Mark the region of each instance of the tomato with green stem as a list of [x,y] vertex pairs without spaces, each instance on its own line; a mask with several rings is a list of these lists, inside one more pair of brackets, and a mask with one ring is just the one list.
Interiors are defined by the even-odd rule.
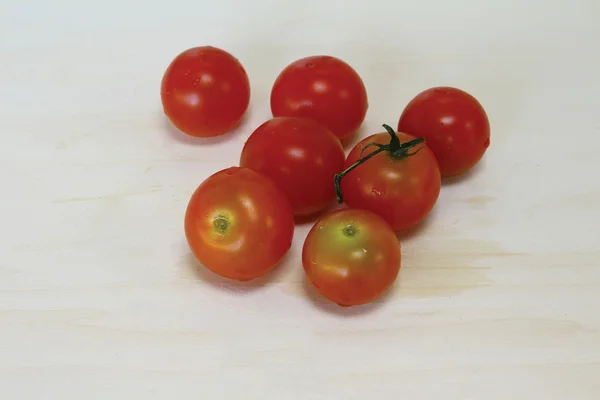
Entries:
[[309,232],[304,243],[302,253],[303,268],[308,279],[322,296],[342,306],[354,306],[374,301],[383,295],[392,285],[396,279],[401,267],[401,247],[395,234],[387,222],[379,216],[371,211],[359,209],[342,209],[333,212],[318,220]]
[[443,177],[455,176],[463,173],[470,169],[480,161],[490,144],[490,124],[485,110],[476,98],[462,90],[450,87],[435,87],[422,92],[412,99],[404,110],[398,122],[398,130],[419,137],[423,137],[438,161],[441,173]]
[[240,122],[248,107],[250,99],[250,86],[247,74],[240,62],[229,53],[221,49],[210,46],[201,46],[186,50],[178,55],[170,64],[164,74],[161,84],[161,99],[164,112],[171,122],[180,130],[190,135],[200,137],[206,137],[222,135],[236,127]]
[[345,139],[357,131],[365,118],[368,107],[368,102],[366,88],[360,76],[349,64],[338,58],[330,56],[321,55],[302,58],[288,65],[277,77],[272,88],[270,102],[273,116],[291,116],[311,118],[324,125],[341,139]]
[[202,265],[217,274],[227,278],[243,281],[252,279],[263,275],[274,269],[280,262],[291,246],[294,229],[294,220],[291,206],[283,193],[271,180],[248,168],[232,167],[215,173],[202,182],[190,198],[185,215],[185,230],[186,238],[193,254]]
[[339,140],[330,130],[313,120],[307,118],[291,117],[275,117],[259,126],[250,136],[243,147],[240,159],[240,166],[251,168],[273,180],[289,199],[295,215],[299,217],[309,216],[325,209],[335,201],[335,192],[332,183],[334,176],[342,170],[345,159],[345,153]]
[[338,202],[343,202],[350,207],[366,209],[374,212],[383,217],[392,227],[393,231],[402,231],[417,225],[430,213],[438,199],[441,185],[441,175],[435,157],[422,138],[418,138],[404,133],[396,133],[390,126],[383,124],[386,132],[372,135],[357,143],[348,155],[343,171],[335,176],[334,180]]

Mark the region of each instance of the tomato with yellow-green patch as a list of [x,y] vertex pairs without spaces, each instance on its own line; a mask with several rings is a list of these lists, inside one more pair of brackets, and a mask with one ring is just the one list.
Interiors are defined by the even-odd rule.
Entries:
[[303,246],[302,259],[304,270],[308,279],[322,296],[342,306],[350,306],[368,303],[377,299],[389,289],[398,276],[401,266],[401,247],[396,235],[388,223],[381,217],[371,211],[360,209],[343,209],[332,212],[316,222],[309,232]]

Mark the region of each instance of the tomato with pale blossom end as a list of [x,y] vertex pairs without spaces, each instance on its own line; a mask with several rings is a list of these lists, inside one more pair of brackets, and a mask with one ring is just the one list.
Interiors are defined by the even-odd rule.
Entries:
[[401,247],[395,234],[386,221],[371,211],[356,209],[343,209],[332,212],[318,221],[309,232],[303,245],[302,260],[305,273],[311,283],[322,296],[342,306],[352,306],[373,302],[382,296],[392,285],[396,279],[401,267]]
[[294,218],[289,202],[283,193],[271,180],[248,168],[232,167],[213,174],[202,182],[190,198],[185,215],[185,234],[193,254],[202,265],[217,274],[227,278],[243,281],[252,279],[263,275],[274,269],[281,261],[291,246],[294,230]]

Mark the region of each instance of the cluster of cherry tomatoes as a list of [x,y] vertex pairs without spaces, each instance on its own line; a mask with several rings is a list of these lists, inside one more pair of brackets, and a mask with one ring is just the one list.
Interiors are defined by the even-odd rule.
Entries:
[[[192,195],[185,214],[185,234],[193,254],[203,266],[224,277],[243,281],[262,276],[277,267],[291,247],[296,221],[314,217],[316,221],[303,243],[302,262],[307,278],[323,296],[343,306],[362,304],[376,300],[393,284],[401,267],[401,249],[396,233],[410,228],[421,222],[433,208],[439,196],[442,178],[464,173],[480,160],[489,145],[490,127],[486,112],[474,97],[459,89],[448,87],[431,88],[417,95],[400,114],[397,130],[384,124],[385,131],[364,138],[345,155],[343,143],[363,124],[368,108],[367,91],[358,73],[344,61],[330,56],[312,56],[292,62],[275,78],[270,100],[273,117],[256,128],[242,148],[239,164],[215,173],[202,182]],[[250,84],[246,71],[237,59],[222,49],[207,46],[188,49],[177,56],[165,71],[161,87],[161,97],[165,114],[176,127],[189,135],[205,137],[225,134],[240,124],[250,102]],[[347,207],[330,211],[336,200]]]

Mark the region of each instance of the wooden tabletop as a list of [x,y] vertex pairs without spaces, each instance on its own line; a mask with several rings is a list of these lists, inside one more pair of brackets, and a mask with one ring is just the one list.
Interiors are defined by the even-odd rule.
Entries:
[[[600,253],[597,236],[600,223],[600,47],[599,5],[595,0],[562,1],[428,0],[420,2],[307,0],[289,3],[274,0],[236,1],[89,1],[59,0],[48,3],[12,0],[0,12],[0,146],[3,192],[0,214],[0,399],[51,399],[292,399],[596,400],[600,398]],[[478,98],[488,113],[492,125],[491,144],[482,162],[468,175],[445,183],[435,209],[422,225],[400,236],[403,260],[399,279],[388,294],[374,304],[344,309],[322,299],[306,284],[299,254],[311,222],[298,226],[286,261],[271,275],[243,285],[219,278],[196,265],[183,235],[183,214],[192,191],[213,172],[237,164],[242,145],[256,126],[270,118],[269,93],[276,75],[291,61],[314,54],[333,54],[351,64],[363,78],[369,94],[369,112],[356,140],[381,130],[383,122],[394,126],[407,102],[422,90],[439,85],[458,86]],[[210,44],[231,51],[247,69],[252,88],[251,106],[240,128],[218,139],[194,139],[171,128],[162,111],[159,93],[161,77],[172,58],[187,47]]]

